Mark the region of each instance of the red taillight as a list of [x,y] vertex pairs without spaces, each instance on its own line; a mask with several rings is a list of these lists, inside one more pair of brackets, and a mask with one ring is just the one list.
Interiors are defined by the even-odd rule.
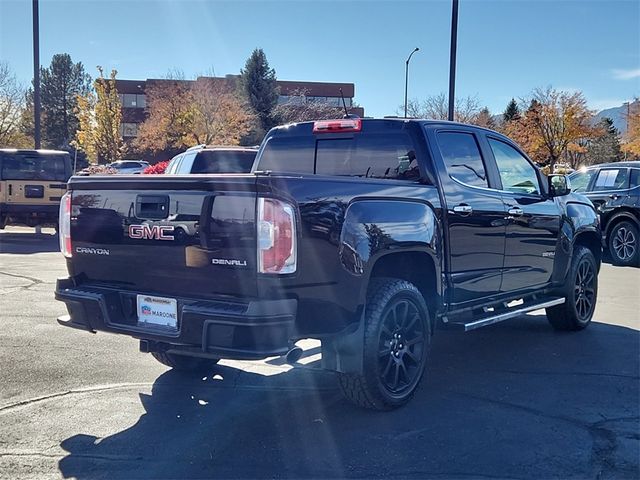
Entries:
[[71,235],[71,220],[72,198],[71,192],[69,191],[62,196],[60,205],[59,216],[58,235],[59,233],[60,248],[61,252],[65,257],[69,258],[72,256]]
[[361,131],[362,125],[361,119],[342,119],[340,120],[326,120],[314,122],[313,133],[353,132],[357,132]]
[[295,272],[297,263],[296,252],[295,218],[293,206],[276,199],[258,198],[258,272],[263,273],[273,273],[282,274]]

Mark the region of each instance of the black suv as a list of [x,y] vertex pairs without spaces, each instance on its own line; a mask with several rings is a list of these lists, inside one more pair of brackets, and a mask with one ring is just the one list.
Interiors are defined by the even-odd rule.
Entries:
[[640,261],[640,246],[639,242],[640,220],[640,161],[620,162],[596,165],[574,173],[570,177],[573,191],[583,193],[591,200],[600,214],[604,246],[608,247],[613,263],[620,265],[638,265]]

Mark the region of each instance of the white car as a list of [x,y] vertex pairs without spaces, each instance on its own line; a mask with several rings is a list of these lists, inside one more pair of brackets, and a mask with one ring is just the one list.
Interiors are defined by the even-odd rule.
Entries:
[[149,163],[145,161],[133,160],[124,160],[110,163],[108,167],[114,168],[118,174],[140,174],[143,170],[149,166]]

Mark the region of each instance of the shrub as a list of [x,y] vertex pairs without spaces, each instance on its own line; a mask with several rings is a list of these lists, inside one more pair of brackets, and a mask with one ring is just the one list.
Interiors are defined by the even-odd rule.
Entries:
[[153,165],[151,165],[147,167],[143,170],[142,174],[164,174],[165,171],[169,163],[168,159],[167,161],[162,161]]

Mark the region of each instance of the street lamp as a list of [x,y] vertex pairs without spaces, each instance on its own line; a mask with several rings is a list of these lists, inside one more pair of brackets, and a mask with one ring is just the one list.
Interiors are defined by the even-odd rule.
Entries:
[[420,50],[417,46],[410,54],[407,59],[406,61],[405,76],[405,91],[404,112],[404,118],[407,118],[407,111],[408,91],[408,72],[409,64],[410,60],[414,53],[415,53]]

